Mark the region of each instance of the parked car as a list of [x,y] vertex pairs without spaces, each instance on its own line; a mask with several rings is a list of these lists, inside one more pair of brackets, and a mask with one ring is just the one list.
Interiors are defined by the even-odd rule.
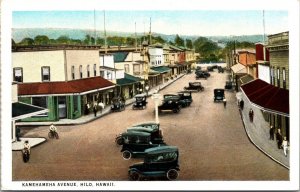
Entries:
[[218,68],[218,73],[224,73],[224,68],[220,66],[216,67]]
[[182,101],[181,103],[180,100],[179,96],[175,97],[164,98],[161,105],[158,106],[158,111],[161,112],[167,110],[167,111],[170,110],[174,112],[174,113],[178,113],[181,109],[182,105]]
[[190,103],[187,101],[181,98],[181,96],[177,93],[170,94],[170,93],[168,94],[166,94],[162,97],[165,99],[169,99],[178,100],[178,101],[180,105],[180,107],[185,107],[189,105]]
[[128,160],[132,158],[130,157],[143,157],[146,149],[154,147],[157,147],[161,145],[166,145],[163,143],[159,144],[151,142],[151,133],[144,132],[140,131],[130,131],[123,134],[122,135],[124,138],[124,142],[121,149],[122,155],[125,160]]
[[203,71],[199,70],[201,71],[196,71],[195,75],[196,73],[196,79],[199,79],[201,78],[208,79],[206,78],[210,77],[210,73],[207,71]]
[[125,103],[120,97],[116,97],[112,99],[111,111],[115,112],[116,111],[126,110],[125,109]]
[[147,98],[146,94],[139,94],[135,96],[135,100],[136,98],[135,102],[132,107],[134,109],[142,109],[146,108],[148,102],[147,101],[146,102]]
[[225,86],[224,88],[227,89],[232,89],[233,88],[233,84],[232,81],[226,81]]
[[191,90],[198,91],[199,93],[200,89],[202,92],[204,89],[204,88],[201,84],[201,82],[189,82],[189,86],[184,87],[184,90]]
[[144,162],[140,163],[137,163],[130,166],[128,171],[129,179],[134,181],[152,178],[159,178],[164,177],[168,179],[169,180],[175,180],[178,178],[180,169],[179,163],[178,158],[179,160],[179,152],[177,147],[175,146],[158,146],[160,147],[151,148],[146,150],[145,153]]
[[133,131],[150,133],[151,135],[151,142],[161,144],[159,143],[164,143],[163,136],[163,134],[159,127],[159,123],[151,122],[146,122],[144,123],[138,124],[131,126],[133,127],[127,128],[127,129],[125,133],[122,133],[116,136],[115,141],[118,145],[123,145],[126,138],[126,132],[131,132]]
[[214,102],[219,101],[223,101],[223,99],[225,99],[224,89],[214,89]]
[[187,105],[187,106],[191,106],[190,105],[192,102],[193,101],[192,96],[192,92],[190,91],[181,91],[177,93],[179,94],[177,95],[179,95],[181,100],[184,100]]
[[215,70],[214,69],[212,66],[208,66],[207,69],[207,70],[211,72]]

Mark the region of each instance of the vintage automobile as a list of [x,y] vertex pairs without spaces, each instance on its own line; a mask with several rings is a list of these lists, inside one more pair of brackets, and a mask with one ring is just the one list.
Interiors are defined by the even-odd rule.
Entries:
[[189,82],[189,86],[184,87],[184,90],[188,90],[199,91],[197,92],[201,91],[204,91],[204,88],[201,84],[201,82]]
[[112,100],[111,111],[115,112],[116,111],[126,110],[125,109],[125,102],[119,97],[114,97]]
[[197,71],[196,71],[195,75],[196,73],[196,79],[198,79],[202,78],[206,79],[211,76],[209,75],[211,74],[207,71],[204,71],[201,70]]
[[181,110],[182,106],[182,102],[181,104],[179,96],[178,97],[174,97],[164,98],[161,105],[158,106],[158,110],[159,112],[166,111],[170,111],[170,110],[174,112],[172,113],[177,113]]
[[226,81],[224,88],[227,89],[232,89],[233,87],[233,85],[232,81]]
[[151,138],[151,133],[139,131],[130,131],[128,132],[122,134],[122,135],[124,139],[124,143],[123,143],[121,151],[122,153],[123,159],[128,160],[132,158],[130,157],[143,157],[146,149],[154,147],[157,147],[161,145],[167,145],[164,143],[152,143]]
[[188,107],[189,106],[190,106],[193,100],[192,97],[192,92],[190,91],[181,91],[177,93],[179,94],[177,95],[179,95],[181,100],[184,100]]
[[124,144],[125,137],[127,132],[134,132],[132,131],[139,132],[143,132],[150,133],[151,135],[151,142],[161,144],[159,143],[164,143],[163,136],[163,134],[159,127],[159,124],[154,122],[148,122],[139,124],[133,126],[129,128],[128,127],[125,133],[122,133],[116,136],[115,141],[118,145],[120,145]]
[[224,89],[214,89],[214,102],[219,101],[223,101],[223,99],[225,99]]
[[169,99],[178,100],[178,102],[180,105],[180,107],[185,107],[190,105],[190,102],[181,97],[182,96],[177,93],[170,94],[170,93],[168,94],[166,94],[162,97],[165,99]]
[[139,94],[135,96],[135,100],[136,98],[135,102],[132,107],[134,109],[142,109],[146,108],[146,106],[148,102],[147,101],[146,102],[147,98],[146,94]]
[[220,66],[216,67],[218,68],[218,73],[224,73],[224,68]]
[[144,180],[152,178],[166,178],[169,180],[175,180],[178,178],[180,169],[179,163],[178,158],[179,160],[179,152],[177,147],[175,146],[160,146],[158,147],[152,148],[145,150],[145,153],[144,162],[140,163],[137,163],[130,166],[128,171],[129,179],[134,181],[139,180]]

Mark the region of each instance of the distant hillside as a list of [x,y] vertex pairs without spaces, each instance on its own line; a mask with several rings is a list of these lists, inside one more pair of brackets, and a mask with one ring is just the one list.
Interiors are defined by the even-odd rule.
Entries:
[[[61,36],[65,35],[72,39],[78,39],[83,40],[87,34],[94,36],[94,30],[75,29],[45,28],[47,29],[37,28],[13,28],[12,31],[12,37],[16,43],[27,37],[32,38],[36,37],[38,35],[45,35],[52,39],[56,39]],[[234,36],[234,39],[238,41],[246,41],[255,43],[263,41],[262,35],[245,35],[241,36]],[[218,44],[223,45],[227,42],[233,40],[233,37],[225,36],[205,36],[213,41],[218,42]],[[129,36],[133,37],[134,35],[133,33],[123,32],[107,31],[107,36],[120,36],[125,37]],[[153,36],[161,36],[164,40],[169,41],[174,41],[176,34],[170,35],[155,33],[154,32]],[[199,36],[192,36],[180,35],[181,38],[186,39],[196,40]],[[96,31],[97,37],[103,37],[104,35],[103,31]],[[138,36],[142,36],[144,34],[140,33]]]

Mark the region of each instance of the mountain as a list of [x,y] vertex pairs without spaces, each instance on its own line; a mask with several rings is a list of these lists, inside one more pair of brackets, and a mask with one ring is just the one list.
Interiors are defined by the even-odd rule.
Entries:
[[[94,30],[80,29],[74,29],[54,28],[12,28],[12,37],[16,43],[20,42],[23,39],[27,37],[32,38],[32,39],[38,35],[45,35],[49,37],[49,39],[56,39],[61,36],[67,36],[72,39],[76,39],[83,40],[87,34],[94,36],[95,32]],[[203,36],[223,46],[225,43],[234,39],[238,41],[246,41],[255,43],[263,40],[262,35],[244,35],[240,36],[236,36],[232,37],[228,36]],[[107,36],[117,36],[130,37],[134,37],[134,33],[125,32],[107,31]],[[154,36],[161,36],[164,40],[169,41],[174,41],[176,34],[169,35],[158,33],[153,33]],[[180,35],[181,38],[186,39],[196,40],[199,36],[195,36]],[[96,31],[96,35],[103,38],[105,32],[101,31]],[[137,36],[142,36],[144,33],[138,33]]]

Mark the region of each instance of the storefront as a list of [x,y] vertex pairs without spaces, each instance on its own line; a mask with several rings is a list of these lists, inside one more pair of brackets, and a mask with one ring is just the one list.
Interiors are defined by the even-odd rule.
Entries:
[[92,77],[94,78],[89,78],[70,81],[64,82],[54,82],[32,83],[27,83],[19,84],[18,90],[19,100],[24,103],[30,104],[45,108],[50,112],[23,119],[21,121],[58,121],[65,118],[70,119],[75,119],[85,115],[89,114],[92,110],[93,105],[102,102],[105,104],[109,104],[114,95],[114,91],[115,85],[109,81],[101,77]]

